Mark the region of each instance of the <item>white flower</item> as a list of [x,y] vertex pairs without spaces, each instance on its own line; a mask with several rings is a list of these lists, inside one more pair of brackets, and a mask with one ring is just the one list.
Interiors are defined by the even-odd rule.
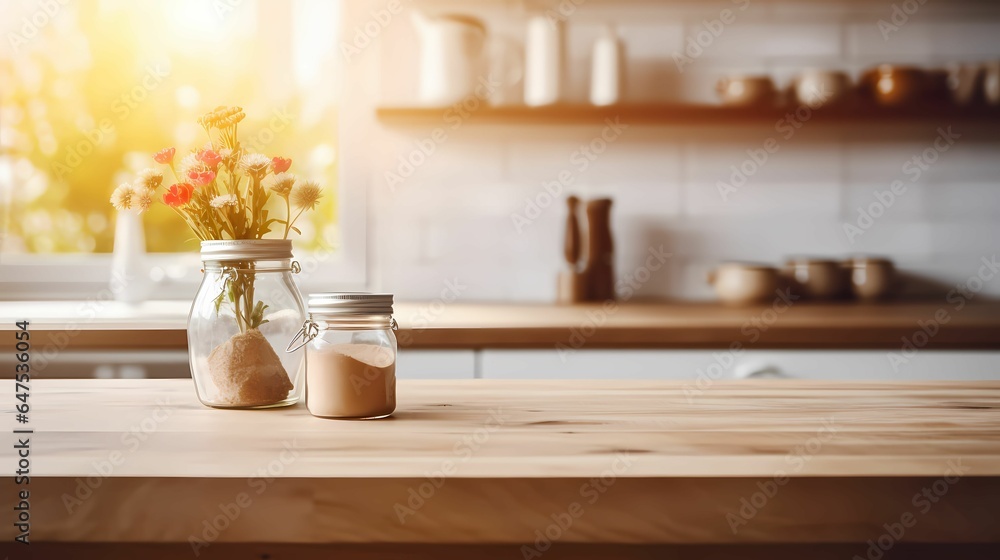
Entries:
[[163,173],[157,169],[151,168],[146,168],[137,175],[135,182],[136,186],[146,189],[154,190],[161,185],[163,178]]
[[141,213],[149,209],[154,199],[155,191],[151,188],[144,188],[140,187],[138,188],[133,188],[132,205]]
[[260,178],[266,174],[270,167],[271,163],[271,159],[264,155],[259,153],[250,153],[243,156],[239,163],[240,168],[247,174]]
[[198,173],[206,171],[210,171],[209,167],[198,159],[196,153],[190,153],[182,159],[177,168],[178,174],[181,181],[187,180],[190,172],[194,172]]
[[123,211],[131,210],[133,207],[133,202],[135,195],[135,191],[131,185],[127,183],[121,183],[113,192],[110,198],[110,202],[116,210]]
[[269,188],[278,195],[284,197],[288,197],[294,185],[296,178],[292,173],[282,172],[274,175],[268,179]]
[[238,200],[235,194],[223,194],[215,197],[210,201],[210,205],[214,208],[222,208],[228,206],[237,206]]
[[293,203],[296,207],[303,208],[314,209],[322,195],[319,184],[316,181],[308,180],[303,182],[294,189],[292,193],[292,199]]

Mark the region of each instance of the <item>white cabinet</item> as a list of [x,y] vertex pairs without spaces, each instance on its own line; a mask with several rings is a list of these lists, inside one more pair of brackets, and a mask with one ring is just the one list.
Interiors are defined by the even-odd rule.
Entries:
[[711,379],[733,379],[749,377],[785,377],[799,379],[844,380],[1000,380],[1000,351],[921,351],[909,357],[885,351],[792,351],[748,350],[735,355],[723,350],[583,350],[562,354],[556,350],[482,350],[480,360],[481,376],[485,378],[508,379],[671,379],[689,380],[707,376]]
[[[179,378],[190,377],[188,354],[183,350],[151,351],[111,351],[95,350],[77,351],[65,350],[47,355],[40,352],[32,355],[31,371],[33,379],[82,379],[93,378],[104,379]],[[0,354],[0,367],[7,371],[13,371],[16,363],[13,352]]]
[[[396,372],[399,379],[471,379],[477,377],[500,379],[621,379],[654,380],[737,379],[751,377],[785,377],[797,379],[837,380],[1000,380],[1000,351],[921,351],[910,357],[884,351],[776,350],[748,350],[735,356],[723,350],[646,350],[582,349],[563,354],[554,349],[524,350],[444,350],[400,349]],[[37,378],[161,378],[189,376],[186,351],[133,352],[65,351],[37,365]],[[13,354],[0,357],[0,367],[13,367]]]
[[400,349],[397,357],[396,376],[401,379],[472,379],[475,375],[475,364],[476,358],[474,350],[426,350]]
[[738,378],[762,375],[776,375],[804,379],[839,380],[885,380],[1000,380],[1000,352],[986,351],[920,351],[905,357],[901,352],[877,351],[748,351],[739,359],[733,370],[733,376]]
[[553,350],[487,350],[481,351],[481,374],[483,378],[510,379],[693,379],[698,368],[704,369],[712,360],[712,351],[672,350],[579,350],[568,352]]

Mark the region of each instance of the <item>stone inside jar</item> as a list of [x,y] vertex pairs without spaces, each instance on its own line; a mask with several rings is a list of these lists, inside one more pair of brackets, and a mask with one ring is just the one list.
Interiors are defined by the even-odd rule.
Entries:
[[277,354],[259,329],[251,329],[246,332],[237,334],[224,343],[213,349],[209,356],[208,363],[211,378],[218,391],[217,404],[238,407],[264,406],[279,403],[285,400],[292,389],[293,385]]

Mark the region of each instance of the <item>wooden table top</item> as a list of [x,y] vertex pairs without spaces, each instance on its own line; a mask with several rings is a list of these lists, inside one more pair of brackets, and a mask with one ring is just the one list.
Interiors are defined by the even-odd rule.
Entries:
[[790,380],[717,382],[698,393],[693,382],[571,381],[398,381],[398,411],[386,421],[337,421],[312,417],[302,404],[266,411],[214,410],[198,403],[191,380],[163,380],[35,380],[31,424],[35,431],[37,462],[33,472],[37,476],[85,476],[135,426],[151,426],[147,440],[113,475],[126,477],[236,477],[246,475],[247,465],[266,464],[288,444],[301,451],[301,458],[283,470],[283,476],[300,477],[397,478],[420,477],[446,460],[459,458],[454,447],[468,437],[487,439],[454,476],[474,478],[596,477],[622,452],[634,463],[622,477],[737,477],[770,476],[787,465],[788,451],[817,439],[823,443],[792,476],[934,476],[949,457],[961,457],[978,476],[1000,476],[1000,382],[827,383]]
[[[396,303],[395,316],[401,327],[397,334],[402,348],[552,348],[561,343],[589,348],[726,348],[735,342],[757,349],[899,349],[903,339],[922,337],[921,324],[939,327],[922,347],[926,349],[1000,349],[1000,302],[982,301],[965,302],[960,310],[945,300],[875,304],[798,302],[788,308],[767,306],[735,308],[712,303],[627,303],[608,308],[601,304],[563,306],[546,304]],[[14,320],[31,319],[33,332],[59,349],[186,349],[187,302],[149,302],[135,307],[115,302],[85,303],[59,302],[5,302],[0,308],[0,330],[12,329]]]
[[[302,405],[269,411],[213,410],[199,404],[189,380],[38,380],[31,383],[31,536],[55,555],[78,552],[71,543],[93,543],[88,558],[151,557],[144,547],[156,542],[161,559],[211,547],[213,558],[261,557],[284,550],[290,557],[325,558],[333,549],[362,555],[354,545],[395,546],[413,557],[533,557],[557,542],[555,558],[601,556],[572,546],[590,544],[671,547],[691,545],[753,546],[737,558],[864,557],[868,539],[877,539],[905,513],[920,521],[906,528],[906,545],[976,543],[992,558],[1000,546],[1000,383],[832,383],[785,381],[718,382],[693,397],[677,382],[519,381],[400,381],[397,414],[383,421],[335,421],[310,417]],[[673,549],[602,549],[616,557],[654,557]],[[2,495],[17,496],[11,475],[0,478]],[[0,535],[9,543],[15,527],[3,522]],[[294,548],[322,544],[339,549],[272,548],[262,542]],[[134,543],[119,549],[107,543]]]

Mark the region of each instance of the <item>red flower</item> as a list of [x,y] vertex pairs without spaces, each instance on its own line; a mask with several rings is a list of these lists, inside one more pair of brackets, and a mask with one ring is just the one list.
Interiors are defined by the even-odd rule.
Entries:
[[175,148],[172,147],[161,150],[153,155],[153,159],[157,162],[163,164],[170,164],[172,161],[176,152]]
[[215,179],[216,175],[215,171],[202,171],[192,170],[188,172],[187,177],[194,186],[198,187],[206,185],[210,183]]
[[272,168],[275,173],[282,173],[288,170],[290,167],[292,160],[288,158],[274,157],[272,160]]
[[193,186],[187,183],[178,183],[170,186],[167,191],[163,196],[164,203],[175,208],[182,206],[188,203],[192,195],[194,188]]
[[222,156],[217,152],[211,149],[203,149],[198,152],[196,156],[197,159],[210,167],[213,171],[216,170],[219,164],[222,160]]

